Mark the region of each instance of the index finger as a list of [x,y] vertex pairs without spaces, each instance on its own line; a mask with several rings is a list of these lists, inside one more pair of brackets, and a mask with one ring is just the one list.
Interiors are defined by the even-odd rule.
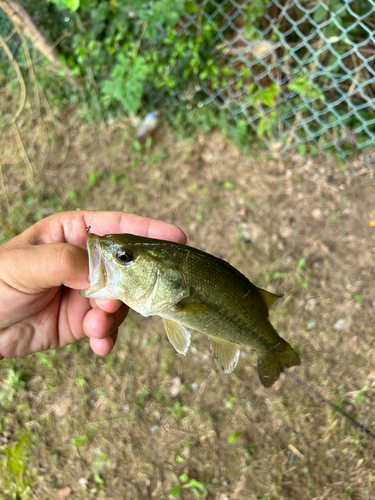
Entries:
[[86,246],[87,232],[88,226],[91,226],[91,232],[100,235],[107,234],[130,233],[136,235],[182,243],[186,243],[186,236],[181,229],[171,224],[155,219],[122,212],[100,211],[89,211],[83,210],[58,213],[46,218],[32,226],[23,233],[23,236],[32,244],[59,243],[64,242],[84,247]]

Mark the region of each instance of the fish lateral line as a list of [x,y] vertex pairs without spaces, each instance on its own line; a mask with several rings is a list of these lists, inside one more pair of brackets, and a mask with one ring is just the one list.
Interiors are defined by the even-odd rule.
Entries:
[[327,405],[337,413],[345,418],[354,426],[358,428],[363,432],[375,440],[375,435],[364,425],[359,422],[351,416],[346,412],[337,406],[318,392],[312,387],[297,376],[286,369],[282,371],[290,378],[300,385],[305,389],[312,394],[318,399]]

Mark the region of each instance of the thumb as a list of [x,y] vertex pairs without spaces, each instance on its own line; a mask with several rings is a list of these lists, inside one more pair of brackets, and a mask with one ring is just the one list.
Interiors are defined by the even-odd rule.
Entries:
[[15,289],[25,293],[33,294],[42,292],[49,288],[64,285],[70,288],[77,289],[87,288],[89,284],[88,275],[88,255],[85,249],[71,244],[63,243],[50,243],[50,244],[14,246],[0,253],[0,265],[2,280]]

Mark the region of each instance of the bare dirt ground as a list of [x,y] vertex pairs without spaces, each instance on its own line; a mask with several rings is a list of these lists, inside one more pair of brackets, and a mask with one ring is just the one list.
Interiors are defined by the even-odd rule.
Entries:
[[[144,318],[131,312],[123,326],[114,352],[103,360],[92,353],[86,343],[18,360],[0,361],[0,498],[40,498],[163,499],[256,500],[285,499],[375,499],[375,443],[284,375],[270,390],[261,386],[256,371],[256,353],[243,347],[238,367],[230,376],[217,372],[206,336],[195,334],[186,357],[177,354],[167,340],[160,318]],[[25,165],[3,162],[4,186],[1,199],[2,242],[42,217],[64,209],[122,210],[163,219],[180,226],[188,236],[188,243],[231,262],[258,286],[285,295],[271,310],[271,320],[278,331],[299,352],[303,363],[292,371],[375,432],[375,269],[375,229],[369,222],[375,220],[375,182],[361,180],[338,168],[300,157],[276,158],[255,149],[252,157],[242,155],[236,146],[225,141],[218,131],[182,139],[162,125],[149,152],[134,150],[132,131],[124,122],[85,126],[70,115],[61,130],[56,126],[47,149],[25,133],[23,140],[30,145],[29,155],[34,169],[35,188],[30,186]],[[8,140],[9,159],[15,154]]]

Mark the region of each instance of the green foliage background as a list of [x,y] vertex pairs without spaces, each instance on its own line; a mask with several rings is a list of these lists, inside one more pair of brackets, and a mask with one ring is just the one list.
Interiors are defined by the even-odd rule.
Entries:
[[[55,0],[40,2],[33,0],[24,4],[40,28],[44,30],[51,40],[58,40],[65,29],[65,35],[58,46],[61,57],[80,84],[80,89],[59,78],[51,79],[51,74],[40,71],[41,84],[52,89],[51,94],[58,104],[67,102],[79,105],[79,112],[89,121],[142,112],[155,107],[162,107],[175,124],[187,130],[190,124],[208,129],[217,125],[241,145],[248,144],[251,137],[266,141],[281,141],[287,148],[293,143],[301,154],[323,150],[338,151],[342,158],[366,145],[375,137],[374,107],[366,104],[374,93],[364,74],[355,66],[363,61],[352,54],[353,47],[369,42],[368,33],[356,19],[361,18],[364,23],[370,14],[360,2],[356,1],[347,6],[338,0],[329,0],[323,4],[317,1],[288,4],[289,22],[283,14],[284,26],[276,24],[268,34],[266,13],[277,19],[277,7],[268,0],[256,0],[240,6],[229,1],[218,4],[212,0],[155,0],[147,2],[126,0]],[[245,63],[240,59],[226,57],[222,41],[229,41],[239,35],[236,26],[230,21],[234,8],[242,12],[241,27],[249,47],[263,39],[272,45],[280,42],[283,52],[273,54],[279,58],[277,64],[261,59]],[[308,40],[311,44],[338,38],[333,51],[312,52],[301,41]],[[341,98],[349,86],[352,90],[349,100],[354,112],[348,111],[347,102]],[[256,79],[260,70],[268,78]],[[310,15],[303,18],[304,9],[309,9]],[[289,67],[286,77],[283,64]],[[194,23],[188,18],[195,15]],[[339,132],[344,126],[346,134]]]

